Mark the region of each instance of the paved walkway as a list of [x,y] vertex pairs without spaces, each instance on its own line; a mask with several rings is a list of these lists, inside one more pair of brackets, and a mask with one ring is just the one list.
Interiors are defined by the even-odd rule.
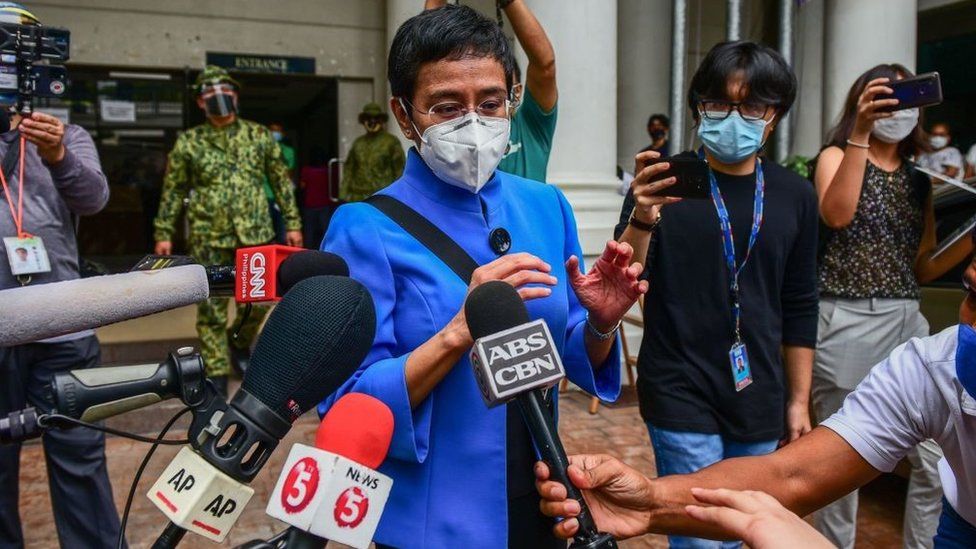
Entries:
[[[561,436],[568,453],[603,452],[614,455],[650,475],[654,472],[653,459],[646,430],[634,406],[602,407],[597,415],[589,415],[586,410],[588,399],[579,394],[571,394],[562,399],[560,407]],[[288,448],[296,442],[311,444],[318,423],[314,415],[308,414],[298,421],[252,485],[257,491],[225,545],[233,546],[255,538],[267,538],[282,528],[281,523],[264,515],[264,506],[277,478]],[[28,548],[57,547],[41,445],[32,444],[25,447],[22,456],[21,508]],[[904,485],[890,479],[878,487],[873,487],[862,500],[857,547],[863,549],[900,546],[901,510],[898,503],[904,499]],[[157,451],[139,485],[132,507],[127,532],[132,548],[146,548],[165,525],[163,517],[145,496],[147,490],[179,448],[163,446]],[[144,444],[112,437],[107,441],[107,452],[116,502],[121,512],[133,476],[147,448]],[[149,426],[159,424],[179,408],[176,403],[167,402],[142,413],[135,412],[113,420],[112,426],[143,432],[151,430]],[[621,547],[626,549],[666,547],[666,539],[660,536],[646,536],[642,538],[621,542]],[[180,548],[211,548],[217,545],[189,534]]]

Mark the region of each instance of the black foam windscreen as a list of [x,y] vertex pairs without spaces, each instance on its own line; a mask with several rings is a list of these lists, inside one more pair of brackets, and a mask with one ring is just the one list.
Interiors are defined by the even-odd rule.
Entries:
[[336,254],[314,250],[306,250],[288,256],[283,260],[278,269],[278,289],[279,295],[284,295],[296,284],[301,281],[314,276],[336,276],[349,277],[348,266],[344,260]]
[[473,340],[508,329],[530,321],[528,312],[522,299],[513,286],[498,279],[481,284],[471,291],[465,302],[464,308],[466,321]]
[[241,387],[290,423],[339,388],[355,371],[365,358],[374,340],[376,315],[372,298],[364,286],[349,277],[317,276],[297,282],[271,312],[257,343]]

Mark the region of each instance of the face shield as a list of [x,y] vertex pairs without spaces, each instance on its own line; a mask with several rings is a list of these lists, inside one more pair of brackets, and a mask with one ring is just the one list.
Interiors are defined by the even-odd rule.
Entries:
[[204,103],[204,108],[208,117],[225,117],[232,114],[236,114],[237,110],[237,94],[233,85],[224,83],[205,86],[200,96]]

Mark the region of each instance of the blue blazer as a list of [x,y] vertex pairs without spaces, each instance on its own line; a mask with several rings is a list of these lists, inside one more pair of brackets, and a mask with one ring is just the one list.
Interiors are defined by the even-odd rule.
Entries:
[[[489,410],[482,401],[468,356],[462,358],[420,405],[410,408],[403,367],[410,353],[444,327],[463,306],[468,285],[419,242],[379,211],[364,202],[340,206],[332,219],[321,249],[341,255],[348,262],[350,274],[371,292],[377,315],[375,342],[356,374],[318,408],[323,415],[338,397],[349,392],[363,392],[386,402],[395,416],[395,430],[388,457],[380,470],[393,478],[394,484],[374,541],[402,548],[506,547],[507,541],[506,448],[506,412],[503,406]],[[550,263],[558,282],[550,296],[526,303],[532,319],[545,318],[560,351],[569,378],[585,390],[606,400],[616,400],[620,387],[620,350],[617,342],[605,364],[593,367],[584,348],[585,313],[567,279],[564,264],[571,254],[582,257],[572,210],[558,188],[497,171],[478,195],[445,183],[433,174],[414,149],[410,149],[403,176],[381,192],[408,204],[455,240],[482,266],[499,257],[489,248],[489,231],[500,226],[508,230],[513,242],[509,253],[528,252]]]

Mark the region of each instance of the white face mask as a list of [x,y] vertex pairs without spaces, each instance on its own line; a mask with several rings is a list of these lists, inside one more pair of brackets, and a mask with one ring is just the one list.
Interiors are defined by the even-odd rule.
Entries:
[[914,129],[917,125],[919,116],[919,110],[917,109],[907,109],[899,111],[895,111],[892,117],[876,120],[872,131],[872,135],[881,141],[888,143],[898,143],[907,137]]
[[934,149],[938,150],[943,148],[948,145],[948,137],[940,135],[932,135],[929,140],[930,144]]
[[491,177],[501,160],[509,144],[510,122],[508,118],[481,117],[474,111],[462,117],[428,127],[421,137],[420,155],[438,178],[450,184],[477,194]]

